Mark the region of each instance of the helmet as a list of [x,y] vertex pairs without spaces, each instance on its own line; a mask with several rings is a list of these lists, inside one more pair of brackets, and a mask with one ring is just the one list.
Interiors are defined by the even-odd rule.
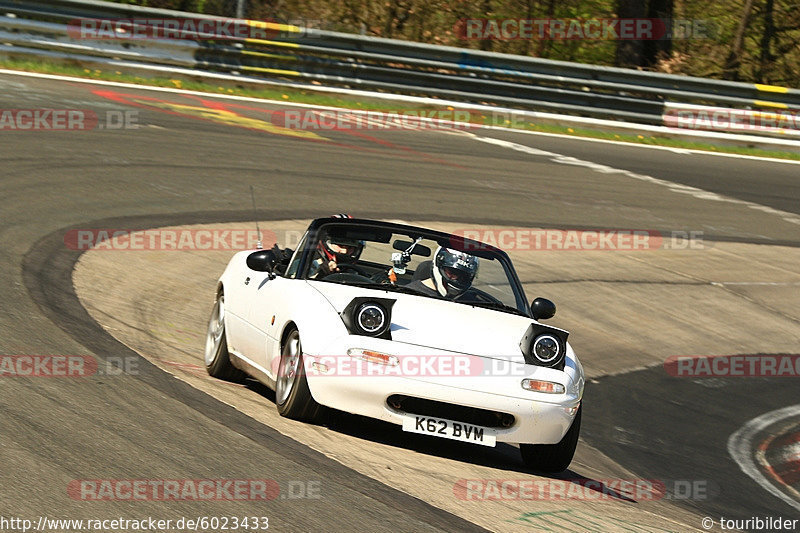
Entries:
[[434,261],[433,278],[437,291],[444,297],[455,297],[465,292],[472,284],[478,270],[478,258],[464,252],[439,246],[436,251]]
[[318,251],[322,257],[329,261],[334,261],[341,264],[351,264],[356,262],[359,258],[365,245],[364,241],[329,235],[325,235],[318,245]]
[[[365,241],[333,236],[331,235],[325,235],[316,248],[320,256],[327,261],[332,261],[343,264],[351,264],[356,262],[360,256],[365,245]],[[343,219],[353,219],[351,215],[343,213],[332,215],[330,218]]]

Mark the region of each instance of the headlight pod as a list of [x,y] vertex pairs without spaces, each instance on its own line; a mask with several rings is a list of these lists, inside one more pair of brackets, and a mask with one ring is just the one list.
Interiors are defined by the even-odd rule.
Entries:
[[566,347],[568,332],[554,327],[535,323],[530,325],[520,343],[520,348],[527,364],[564,370]]
[[388,321],[387,313],[381,305],[371,302],[366,302],[361,304],[356,308],[355,315],[355,323],[366,335],[374,335],[382,331],[386,325]]
[[342,312],[341,317],[350,334],[390,339],[391,310],[395,300],[365,297],[360,297],[352,300]]
[[547,366],[551,365],[561,354],[562,351],[559,340],[554,336],[550,334],[542,334],[535,338],[533,344],[531,352],[540,364]]

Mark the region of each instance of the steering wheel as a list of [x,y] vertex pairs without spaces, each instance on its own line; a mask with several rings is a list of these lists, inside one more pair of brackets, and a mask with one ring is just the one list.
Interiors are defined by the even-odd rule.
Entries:
[[464,297],[469,297],[470,299],[474,299],[482,302],[499,304],[503,305],[503,302],[500,300],[483,291],[473,288],[472,288],[453,299],[466,303],[470,302]]
[[363,283],[373,281],[369,278],[358,274],[352,273],[338,272],[334,272],[321,278],[325,280],[340,283]]
[[356,265],[352,264],[337,264],[339,271],[345,271],[349,270],[354,272],[362,276],[369,278],[369,274],[362,268]]
[[373,282],[385,285],[393,284],[389,276],[389,272],[386,270],[379,270],[373,274],[370,278]]

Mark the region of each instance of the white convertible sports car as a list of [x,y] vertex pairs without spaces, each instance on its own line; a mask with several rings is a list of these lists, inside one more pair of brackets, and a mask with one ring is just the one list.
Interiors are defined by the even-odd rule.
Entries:
[[298,420],[319,421],[326,407],[399,424],[406,431],[490,446],[500,442],[519,443],[523,459],[532,470],[556,473],[569,467],[579,437],[584,371],[567,340],[568,332],[540,323],[555,313],[553,302],[537,297],[530,306],[507,253],[495,247],[450,234],[400,224],[339,216],[313,220],[295,251],[275,248],[240,252],[233,257],[218,282],[215,302],[208,328],[204,362],[211,377],[238,381],[249,375],[275,390],[278,413]]

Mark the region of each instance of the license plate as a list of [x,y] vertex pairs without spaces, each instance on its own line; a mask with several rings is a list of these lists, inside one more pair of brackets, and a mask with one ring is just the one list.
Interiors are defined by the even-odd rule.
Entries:
[[496,431],[490,428],[483,427],[450,420],[416,415],[403,416],[403,431],[429,435],[476,444],[493,447],[496,445]]

